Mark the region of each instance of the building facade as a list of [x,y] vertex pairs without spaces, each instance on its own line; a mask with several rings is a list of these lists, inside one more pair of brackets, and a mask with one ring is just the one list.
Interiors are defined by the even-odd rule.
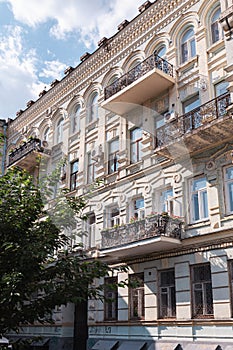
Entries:
[[[54,313],[55,325],[26,327],[23,334],[43,335],[42,349],[71,349],[74,337],[78,342],[85,333],[85,319],[88,324],[87,349],[184,350],[198,349],[229,350],[233,348],[233,242],[232,235],[233,213],[233,169],[232,160],[233,138],[232,132],[233,120],[233,0],[158,0],[153,2],[147,1],[139,7],[139,15],[130,21],[124,20],[113,37],[100,40],[97,50],[91,54],[85,52],[77,68],[68,67],[62,80],[52,82],[51,89],[42,91],[37,101],[28,101],[26,110],[20,110],[14,120],[8,123],[6,166],[21,166],[40,177],[40,170],[35,156],[39,153],[46,158],[46,169],[52,169],[61,158],[67,158],[67,165],[61,176],[60,186],[68,186],[71,194],[76,196],[91,193],[86,211],[88,218],[87,222],[79,222],[73,236],[74,244],[81,241],[90,258],[99,258],[113,266],[128,266],[128,272],[119,272],[95,283],[105,283],[108,302],[90,300],[80,311],[71,306],[58,308]],[[107,285],[128,279],[137,282],[113,292]],[[98,188],[92,185],[100,179]]]

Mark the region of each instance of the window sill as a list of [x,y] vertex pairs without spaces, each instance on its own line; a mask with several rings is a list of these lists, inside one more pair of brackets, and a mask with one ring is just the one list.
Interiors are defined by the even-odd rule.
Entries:
[[181,63],[177,69],[176,69],[178,73],[183,74],[181,73],[186,73],[187,71],[192,69],[192,67],[193,69],[196,63],[197,65],[198,59],[198,55],[194,56],[196,57],[193,57],[187,61],[183,63]]
[[185,225],[185,229],[196,228],[208,226],[210,225],[210,220],[208,219],[205,220],[191,223]]
[[86,133],[90,132],[91,131],[97,127],[99,119],[96,119],[96,120],[89,122],[86,126]]
[[211,45],[207,50],[208,55],[209,54],[211,54],[221,51],[223,48],[224,50],[224,41],[225,40],[221,39],[220,40],[212,44]]

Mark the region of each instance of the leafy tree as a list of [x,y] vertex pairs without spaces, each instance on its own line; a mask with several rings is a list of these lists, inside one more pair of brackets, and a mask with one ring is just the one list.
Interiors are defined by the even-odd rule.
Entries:
[[[88,297],[95,298],[100,298],[103,286],[88,288],[96,278],[105,276],[109,271],[109,267],[98,260],[88,260],[82,253],[74,252],[70,247],[69,238],[63,234],[61,228],[65,228],[72,221],[70,217],[75,213],[80,214],[82,209],[86,204],[84,198],[76,199],[72,198],[68,199],[68,209],[61,211],[53,211],[51,217],[45,209],[43,197],[47,195],[41,192],[27,172],[16,168],[9,170],[4,176],[0,177],[0,334],[4,334],[11,329],[15,330],[19,329],[20,325],[32,323],[36,320],[40,322],[51,321],[51,313],[55,306],[65,304],[69,302],[79,303]],[[55,203],[56,207],[64,208],[61,201]],[[54,252],[58,252],[55,260]],[[71,216],[69,209],[73,212]]]

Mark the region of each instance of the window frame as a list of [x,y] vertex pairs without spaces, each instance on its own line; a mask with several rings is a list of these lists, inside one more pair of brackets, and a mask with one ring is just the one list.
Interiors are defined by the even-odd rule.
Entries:
[[[217,7],[212,13],[210,19],[210,31],[211,45],[215,44],[223,38],[223,35],[221,35],[222,31],[219,21],[219,16],[220,18],[221,11],[220,7]],[[215,18],[218,12],[219,12],[219,14],[218,18]],[[217,30],[217,37],[216,34],[216,28]]]
[[75,133],[80,131],[80,119],[81,111],[81,107],[80,102],[73,107],[71,117],[71,134],[75,134]]
[[[144,273],[142,272],[143,273],[138,273],[130,274],[129,277],[129,281],[135,283],[139,282],[139,286],[130,286],[129,289],[129,319],[132,320],[143,320],[145,317],[145,296],[144,277]],[[135,310],[137,310],[137,314],[135,314]]]
[[[181,38],[180,39],[180,60],[181,64],[188,62],[188,61],[196,56],[196,42],[194,28],[193,26],[190,26],[186,28],[186,29],[182,34]],[[186,39],[185,36],[190,32],[191,33]]]
[[[108,227],[114,228],[112,227],[116,226],[119,226],[120,224],[120,210],[118,206],[113,206],[109,208],[107,220],[108,222]],[[114,213],[115,211],[115,215],[113,215]]]
[[[170,318],[176,318],[176,295],[175,276],[175,272],[174,268],[168,268],[170,269],[160,270],[159,273],[159,318],[163,319]],[[170,283],[162,285],[162,276],[163,272],[167,277],[169,272],[173,272],[173,275],[174,279],[173,283]],[[163,306],[163,300],[162,295],[167,295],[167,305]],[[162,289],[166,289],[167,291],[166,293],[162,293]],[[164,315],[164,308],[166,308],[166,315]]]
[[[163,189],[159,192],[159,212],[166,212],[170,215],[173,215],[174,213],[173,201],[174,199],[174,192],[173,187],[170,186]],[[168,194],[171,190],[172,194],[170,197]],[[168,198],[169,197],[171,198]]]
[[[231,168],[233,169],[233,165],[229,165],[225,167],[224,166],[223,171],[224,185],[225,209],[226,214],[231,215],[229,214],[233,214],[233,195],[232,198],[232,204],[230,204],[230,198],[229,191],[227,187],[228,184],[233,184],[233,178],[231,179],[227,179],[227,170]],[[232,210],[229,209],[232,207]]]
[[95,234],[96,232],[95,227],[96,221],[96,217],[94,212],[91,212],[87,214],[87,220],[83,223],[84,225],[84,231],[85,231],[82,238],[82,242],[84,247],[84,249],[89,249],[95,246]]
[[[114,287],[108,289],[108,285],[117,285],[118,282],[117,276],[113,277],[105,277],[104,284],[105,285],[104,294],[105,299],[104,304],[104,317],[105,321],[116,321],[118,318],[118,293],[117,286],[115,290]],[[109,301],[106,299],[110,299]]]
[[[119,164],[118,159],[119,161],[119,154],[118,156],[119,150],[119,137],[112,139],[108,142],[108,174],[112,174],[117,171],[118,171]],[[118,142],[118,146],[116,151],[111,152],[111,145],[116,142]]]
[[90,151],[89,153],[88,151],[87,156],[87,184],[92,184],[96,179],[97,174],[96,173],[96,160],[93,159]]
[[[192,296],[192,318],[214,318],[213,297],[212,277],[211,276],[211,268],[209,263],[202,263],[204,264],[199,264],[193,265],[189,268],[191,268],[191,272],[190,274],[191,278]],[[209,267],[208,268],[209,279],[203,280],[196,280],[194,270],[195,268],[199,268],[202,273],[204,273],[205,267]],[[202,306],[202,311],[203,312],[199,313],[199,307],[196,302],[197,297],[195,293],[195,291],[200,293],[201,290]],[[210,296],[211,300],[211,304],[209,307],[208,303],[208,298],[207,294],[208,292],[207,287],[209,285],[210,285],[211,294]],[[199,288],[195,289],[195,285],[199,285]],[[211,312],[207,312],[208,308],[210,308]],[[201,284],[201,289],[200,287]]]
[[98,91],[94,91],[89,98],[88,109],[88,114],[87,112],[88,117],[87,120],[88,124],[93,122],[97,120],[98,118],[98,105],[99,95]]
[[[78,181],[79,165],[79,160],[77,159],[73,161],[70,164],[70,190],[73,191],[77,189],[79,185],[77,179]],[[74,166],[77,165],[77,170],[74,170]],[[71,185],[73,184],[74,186]]]
[[[141,161],[142,155],[142,146],[143,130],[139,127],[137,127],[130,130],[130,164],[134,164],[140,161]],[[135,132],[135,135],[137,131],[141,133],[142,134],[138,137],[136,134],[135,139],[133,136]],[[133,152],[133,148],[136,147],[135,152]]]
[[[191,223],[196,223],[205,221],[209,220],[209,214],[208,197],[207,184],[207,180],[205,175],[201,175],[190,179],[189,184],[189,188],[190,194],[189,199],[190,197],[190,217]],[[206,183],[206,186],[200,189],[194,190],[192,188],[194,184],[194,181],[203,180],[201,179],[205,179]],[[197,193],[198,205],[198,211],[199,217],[197,220],[195,217],[196,213],[195,212],[194,198],[194,195],[195,197]],[[203,203],[205,200],[202,196],[203,193],[206,193],[206,204],[207,206],[205,210],[205,204]],[[205,215],[205,211],[207,211],[207,216],[203,216]]]
[[56,143],[58,144],[62,142],[63,140],[63,132],[64,122],[64,118],[63,117],[59,118],[59,119],[56,124]]
[[[145,201],[143,196],[139,196],[132,199],[131,208],[131,216],[133,220],[143,220],[145,217]],[[143,207],[139,206],[138,208],[137,205],[137,201],[143,201]]]

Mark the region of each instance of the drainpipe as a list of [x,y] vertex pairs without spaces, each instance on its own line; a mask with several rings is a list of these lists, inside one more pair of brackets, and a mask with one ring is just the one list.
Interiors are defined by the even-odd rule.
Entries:
[[7,137],[6,133],[7,129],[7,124],[6,122],[3,126],[3,138],[4,136],[3,147],[2,161],[1,170],[1,176],[3,176],[5,172],[6,155],[7,143]]

